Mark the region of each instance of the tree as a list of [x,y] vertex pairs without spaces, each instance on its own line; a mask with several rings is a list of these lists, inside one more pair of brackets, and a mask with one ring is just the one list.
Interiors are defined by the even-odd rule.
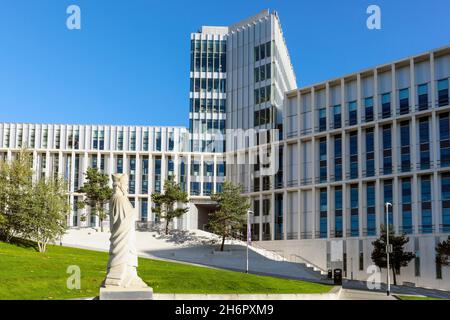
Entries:
[[[404,234],[397,236],[394,233],[394,232],[391,226],[389,229],[389,244],[392,245],[392,251],[389,256],[390,260],[390,267],[393,272],[394,285],[397,284],[396,280],[396,276],[400,271],[401,267],[406,267],[409,263],[415,256],[415,254],[411,252],[404,251],[404,245],[409,242],[409,238]],[[376,241],[372,242],[374,249],[371,256],[373,262],[380,268],[387,268],[386,243],[386,229],[383,225],[381,228],[381,236]]]
[[8,243],[17,234],[24,233],[26,226],[26,218],[29,208],[32,191],[32,177],[33,173],[32,168],[32,155],[27,149],[21,149],[11,162],[1,161],[0,166],[0,232]]
[[39,252],[45,252],[48,243],[54,241],[65,233],[67,226],[67,218],[70,208],[67,192],[67,186],[64,180],[58,178],[56,179],[41,179],[34,185],[31,204],[29,211],[26,218],[27,222],[27,226],[26,233],[30,239],[35,240],[38,246]]
[[165,219],[165,233],[168,234],[170,222],[175,218],[179,217],[186,213],[190,209],[184,206],[184,205],[189,202],[187,193],[183,191],[179,185],[173,180],[167,180],[164,184],[164,193],[153,193],[151,197],[153,202],[155,205],[154,211],[159,218]]
[[446,266],[450,266],[450,236],[449,236],[447,241],[443,241],[438,244],[436,248],[436,255],[437,255],[436,259],[439,264]]
[[213,212],[209,214],[209,219],[208,226],[212,232],[222,237],[222,241],[220,251],[224,250],[225,239],[237,232],[241,231],[246,219],[247,212],[250,207],[250,205],[247,197],[241,196],[242,188],[240,185],[235,186],[230,181],[225,181],[223,185],[222,191],[211,196],[211,199],[217,202],[217,209]]
[[79,190],[79,192],[84,194],[85,197],[83,201],[78,204],[78,208],[82,208],[87,204],[91,209],[91,215],[98,215],[100,221],[101,231],[103,233],[103,221],[106,219],[107,215],[105,208],[113,193],[112,189],[109,185],[109,179],[108,175],[101,172],[96,168],[88,168],[86,174],[86,181],[83,185]]

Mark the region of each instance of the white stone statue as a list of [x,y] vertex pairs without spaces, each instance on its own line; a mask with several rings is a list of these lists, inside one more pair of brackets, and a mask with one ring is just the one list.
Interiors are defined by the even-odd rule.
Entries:
[[109,259],[106,278],[103,285],[104,287],[121,288],[149,288],[137,274],[138,259],[137,255],[135,233],[135,224],[137,212],[128,199],[128,176],[125,174],[113,174],[113,195],[110,202],[110,229],[111,233],[110,242]]

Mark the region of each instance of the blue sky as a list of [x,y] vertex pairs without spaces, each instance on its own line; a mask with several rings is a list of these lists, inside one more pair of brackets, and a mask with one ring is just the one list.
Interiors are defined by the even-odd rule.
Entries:
[[[230,25],[267,8],[278,10],[299,86],[303,86],[363,69],[389,61],[450,44],[450,0],[415,1],[409,0],[348,0],[336,1],[272,0],[183,1],[117,0],[1,0],[0,9],[0,121],[12,122],[163,125],[188,125],[189,55],[189,34],[203,25]],[[382,30],[372,31],[366,28],[366,8],[371,4],[380,5],[382,12]],[[81,7],[82,29],[71,31],[66,28],[66,7],[75,3]]]

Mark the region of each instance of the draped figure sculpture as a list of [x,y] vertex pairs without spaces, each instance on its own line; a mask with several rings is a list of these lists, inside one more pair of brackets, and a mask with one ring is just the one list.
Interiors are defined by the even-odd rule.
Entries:
[[113,174],[113,194],[110,203],[110,230],[111,232],[109,258],[106,278],[104,282],[104,287],[139,288],[144,288],[148,287],[137,274],[137,270],[138,262],[136,246],[135,231],[136,211],[133,207],[128,198],[128,176],[125,174]]

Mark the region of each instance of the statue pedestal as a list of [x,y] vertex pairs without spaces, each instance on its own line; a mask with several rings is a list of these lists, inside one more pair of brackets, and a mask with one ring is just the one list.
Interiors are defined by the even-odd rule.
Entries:
[[132,288],[134,287],[126,288],[116,287],[110,286],[106,287],[102,286],[100,290],[99,300],[153,300],[153,290],[151,287],[143,288]]

